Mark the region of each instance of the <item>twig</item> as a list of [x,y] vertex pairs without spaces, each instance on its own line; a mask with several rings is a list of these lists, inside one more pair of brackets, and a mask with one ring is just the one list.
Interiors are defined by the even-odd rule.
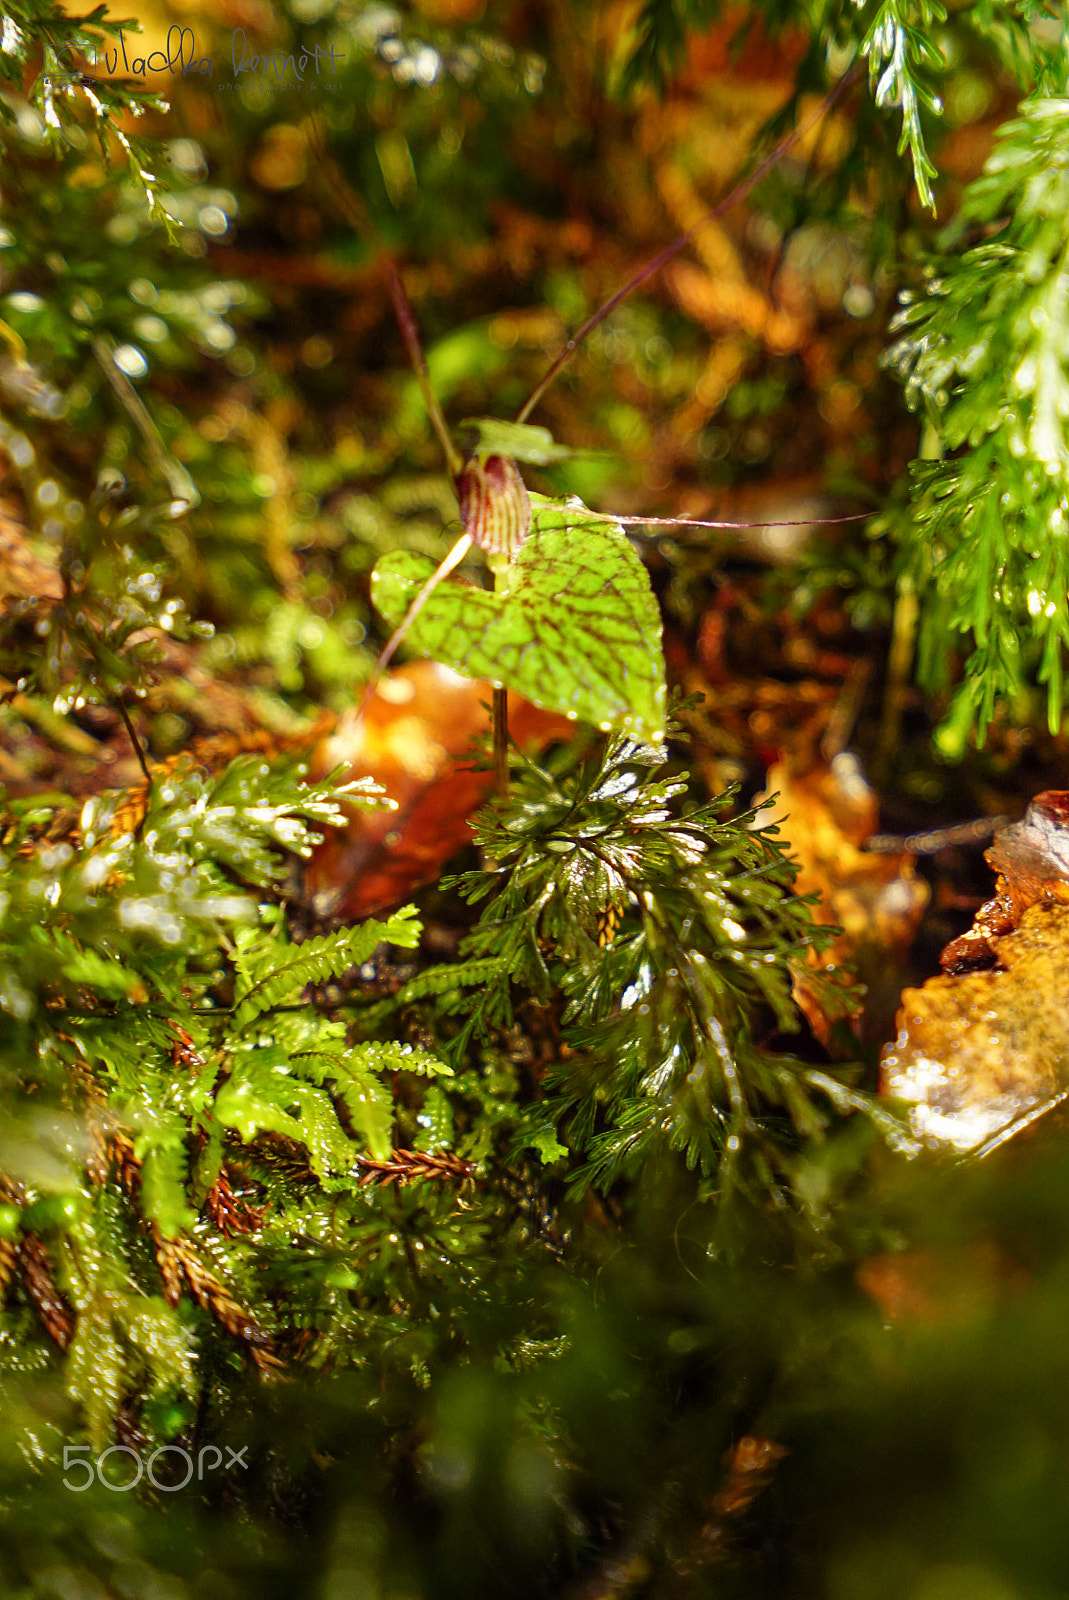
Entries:
[[984,817],[965,823],[903,836],[884,834],[873,835],[860,846],[863,850],[874,853],[932,855],[957,845],[971,846],[983,843],[1011,820],[1007,816],[998,815],[991,817]]

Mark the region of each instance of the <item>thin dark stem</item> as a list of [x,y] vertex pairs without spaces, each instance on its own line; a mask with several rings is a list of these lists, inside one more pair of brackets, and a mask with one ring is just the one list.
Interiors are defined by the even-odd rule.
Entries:
[[642,515],[625,515],[612,512],[597,512],[584,507],[581,513],[583,521],[602,521],[637,527],[666,527],[676,530],[681,528],[722,529],[761,529],[787,527],[804,527],[808,528],[870,520],[874,512],[870,511],[835,517],[827,517],[819,514],[803,519],[778,519],[771,521],[714,520],[678,517],[662,517]]
[[492,707],[493,727],[493,745],[495,780],[495,794],[500,801],[507,801],[509,797],[510,781],[508,754],[509,739],[508,732],[507,689],[494,687]]
[[862,74],[862,64],[855,63],[824,98],[812,116],[785,136],[748,176],[740,179],[724,197],[689,229],[667,246],[584,322],[553,362],[517,415],[517,422],[524,422],[536,406],[551,383],[573,356],[586,337],[624,300],[684,249],[702,227],[723,215],[748,194],[806,133],[819,122],[846,91]]
[[133,724],[125,703],[124,691],[120,690],[117,697],[117,705],[146,781],[152,783],[152,774],[148,766],[144,751]]
[[455,479],[462,469],[463,459],[454,442],[441,407],[431,385],[430,376],[412,309],[398,272],[392,261],[387,258],[384,262],[384,270],[397,321],[431,421],[443,450],[451,474]]

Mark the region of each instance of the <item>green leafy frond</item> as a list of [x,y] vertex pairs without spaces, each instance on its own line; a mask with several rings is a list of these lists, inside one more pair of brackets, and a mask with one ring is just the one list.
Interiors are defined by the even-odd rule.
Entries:
[[957,230],[976,227],[994,236],[933,262],[924,294],[906,303],[895,324],[900,335],[885,359],[905,384],[907,403],[924,414],[941,460],[920,461],[913,469],[913,527],[902,554],[902,572],[921,599],[918,671],[923,684],[938,689],[946,682],[945,642],[957,633],[974,647],[941,735],[945,752],[959,755],[973,723],[981,740],[1000,700],[1013,700],[1030,680],[1046,684],[1050,727],[1061,726],[1063,647],[1069,640],[1067,533],[1069,519],[1069,100],[1036,96],[1003,129],[983,172],[966,193]]
[[[246,1144],[266,1131],[303,1144],[318,1178],[326,1181],[351,1171],[354,1150],[341,1125],[329,1094],[257,1060],[241,1061],[215,1097],[214,1114],[223,1125],[236,1131]],[[367,1085],[359,1093],[368,1098]],[[376,1084],[377,1096],[386,1093]]]
[[135,1153],[141,1164],[141,1195],[143,1215],[158,1228],[163,1238],[169,1238],[191,1227],[196,1219],[187,1197],[188,1159],[187,1139],[190,1130],[183,1118],[168,1115],[161,1110],[153,1119],[150,1127],[135,1140]]
[[170,222],[161,202],[163,184],[155,168],[159,142],[131,133],[127,122],[149,111],[167,111],[166,101],[121,76],[111,76],[121,59],[120,36],[136,36],[141,28],[138,20],[112,18],[101,5],[88,15],[73,18],[58,4],[14,0],[5,9],[4,39],[0,57],[0,81],[7,85],[7,92],[0,96],[0,121],[18,127],[24,138],[45,144],[60,156],[84,143],[83,126],[88,122],[94,131],[105,159],[109,156],[109,140],[114,140],[127,160],[129,176],[162,221]]
[[499,973],[499,964],[494,958],[482,960],[471,960],[452,965],[431,968],[406,982],[390,1004],[399,1005],[430,997],[485,984]]
[[419,924],[413,921],[416,907],[409,906],[382,923],[372,919],[362,925],[310,940],[299,946],[270,945],[245,964],[244,983],[235,996],[234,1026],[240,1032],[263,1013],[293,997],[308,984],[339,976],[368,958],[379,944],[386,942],[406,948],[413,948],[419,939]]
[[921,109],[939,113],[943,107],[930,75],[943,65],[943,56],[931,35],[946,19],[946,9],[940,0],[880,0],[874,8],[865,12],[867,27],[860,45],[861,56],[868,64],[875,102],[881,108],[893,107],[901,110],[902,126],[897,153],[909,150],[917,189],[923,203],[934,212],[935,202],[931,184],[937,170],[927,151],[921,121]]
[[568,1054],[548,1070],[548,1099],[530,1107],[517,1140],[552,1162],[571,1150],[573,1188],[632,1176],[660,1150],[678,1150],[707,1180],[730,1183],[736,1146],[774,1152],[786,1171],[786,1152],[799,1138],[821,1137],[829,1112],[816,1106],[801,1064],[761,1048],[756,1041],[761,1016],[785,1031],[799,1026],[791,990],[791,960],[828,937],[790,889],[795,872],[782,843],[760,824],[759,813],[723,820],[731,796],[688,809],[686,777],[657,777],[664,752],[620,739],[565,778],[528,763],[507,812],[485,811],[476,819],[476,839],[497,867],[458,879],[462,893],[483,910],[461,953],[483,974],[452,1047],[510,1026],[518,999],[526,993],[548,1003],[558,994]]
[[[193,1341],[187,1316],[195,1314],[200,1340],[239,1346],[256,1365],[278,1365],[267,1331],[276,1319],[261,1270],[305,1203],[309,1189],[366,1214],[358,1157],[388,1162],[394,1142],[394,1083],[450,1082],[450,1071],[431,1051],[398,1042],[349,1044],[345,1023],[314,1005],[293,1005],[304,989],[367,959],[384,939],[410,950],[420,935],[412,908],[299,944],[289,943],[277,887],[289,856],[309,855],[324,828],[344,822],[343,802],[379,803],[369,786],[305,785],[294,762],[239,756],[213,776],[181,763],[135,793],[100,794],[77,810],[61,797],[11,802],[5,819],[0,920],[0,1083],[6,1098],[0,1180],[19,1203],[11,1219],[17,1235],[35,1241],[17,1291],[66,1356],[67,1381],[92,1439],[104,1442],[120,1409],[167,1392],[195,1401],[213,1366]],[[440,1094],[427,1113],[435,1149],[450,1139],[451,1111]],[[325,1325],[345,1314],[323,1284]]]

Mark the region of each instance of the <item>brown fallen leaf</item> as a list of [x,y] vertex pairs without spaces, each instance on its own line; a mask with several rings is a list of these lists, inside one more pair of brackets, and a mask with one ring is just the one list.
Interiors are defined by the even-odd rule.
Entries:
[[[870,994],[869,1018],[874,1029],[878,1024],[879,1001],[899,959],[907,952],[928,899],[928,884],[915,874],[912,855],[874,855],[860,848],[878,827],[878,801],[852,756],[844,751],[829,763],[816,762],[806,771],[795,775],[784,760],[769,768],[767,794],[757,796],[757,802],[776,794],[775,807],[760,814],[759,825],[778,824],[801,868],[796,883],[797,893],[820,895],[812,911],[816,922],[842,930],[824,952],[809,951],[808,968],[835,977],[844,992],[844,1009],[857,1009],[860,993],[841,969],[849,962]],[[826,996],[806,980],[805,968],[798,970],[794,982],[795,997],[818,1037],[827,1045],[836,1016],[829,1014]]]
[[[396,905],[439,875],[443,863],[472,840],[467,818],[487,799],[493,784],[493,772],[476,768],[468,756],[474,739],[488,727],[489,685],[466,678],[435,662],[421,661],[406,665],[382,680],[362,722],[354,711],[343,717],[335,732],[320,745],[315,764],[320,773],[344,764],[348,778],[370,777],[381,784],[396,809],[355,814],[348,828],[331,835],[317,851],[304,880],[315,916],[354,920]],[[564,717],[539,710],[520,697],[509,694],[509,734],[521,748],[539,749],[558,738],[574,737],[575,726]]]
[[985,857],[999,872],[996,897],[981,908],[970,931],[947,946],[942,958],[944,973],[903,992],[895,1042],[884,1050],[881,1072],[882,1092],[910,1103],[913,1131],[928,1142],[969,1150],[1003,1143],[1069,1095],[1069,793],[1051,791],[1035,798],[1022,821],[1000,830]]

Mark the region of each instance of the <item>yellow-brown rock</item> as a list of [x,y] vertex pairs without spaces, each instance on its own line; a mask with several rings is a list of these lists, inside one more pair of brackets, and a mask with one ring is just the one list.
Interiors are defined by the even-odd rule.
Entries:
[[922,988],[903,991],[896,1041],[885,1050],[882,1065],[882,1092],[912,1103],[911,1121],[915,1134],[931,1143],[947,1143],[963,1150],[978,1146],[1027,1113],[1050,1103],[1069,1087],[1069,905],[1047,897],[1024,908],[1017,927],[994,941],[992,969],[933,977]]

